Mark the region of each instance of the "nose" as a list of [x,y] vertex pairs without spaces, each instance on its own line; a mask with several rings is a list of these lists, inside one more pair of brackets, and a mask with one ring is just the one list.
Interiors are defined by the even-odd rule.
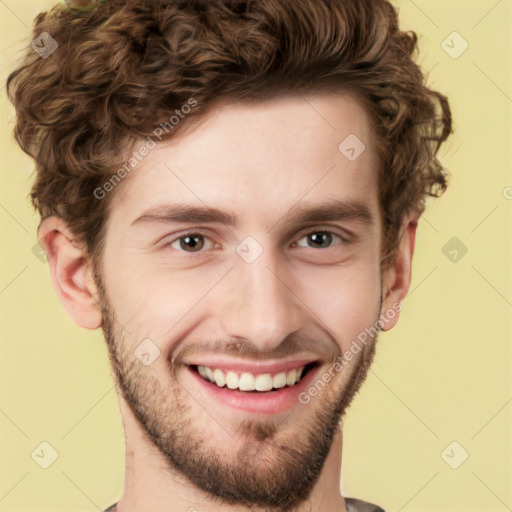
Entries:
[[255,262],[248,263],[241,258],[235,258],[235,267],[229,274],[222,291],[223,295],[220,299],[222,303],[220,314],[224,335],[246,339],[261,351],[272,351],[291,334],[300,330],[302,320],[305,316],[301,309],[302,303],[293,288],[293,281],[283,265],[279,265],[277,258],[270,250],[265,250]]

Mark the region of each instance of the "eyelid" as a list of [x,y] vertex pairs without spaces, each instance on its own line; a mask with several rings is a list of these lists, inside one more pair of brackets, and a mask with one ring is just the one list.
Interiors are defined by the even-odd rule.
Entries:
[[323,232],[327,232],[335,235],[341,238],[344,243],[350,243],[354,239],[354,235],[351,234],[338,226],[316,225],[309,227],[299,233],[295,239],[296,241],[299,239],[312,233]]
[[203,228],[192,228],[190,229],[186,229],[175,233],[167,234],[159,239],[156,243],[163,241],[163,245],[168,245],[179,239],[190,235],[199,234],[206,237],[210,236],[205,232],[207,230]]

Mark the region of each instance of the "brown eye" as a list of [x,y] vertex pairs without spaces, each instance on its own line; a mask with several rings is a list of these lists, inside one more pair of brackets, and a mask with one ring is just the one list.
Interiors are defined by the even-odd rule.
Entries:
[[170,245],[176,248],[174,244],[178,243],[180,250],[187,252],[197,252],[201,250],[204,246],[204,236],[199,234],[191,234],[184,236],[177,239]]

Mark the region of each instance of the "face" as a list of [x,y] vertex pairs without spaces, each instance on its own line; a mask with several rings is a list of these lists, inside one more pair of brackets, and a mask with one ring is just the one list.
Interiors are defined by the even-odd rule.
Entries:
[[[107,225],[100,284],[103,309],[103,327],[118,385],[140,428],[157,447],[166,466],[223,501],[248,507],[263,506],[284,511],[307,498],[318,478],[340,420],[366,376],[375,348],[375,335],[362,344],[358,336],[377,321],[381,312],[380,225],[377,184],[377,161],[367,114],[355,99],[344,95],[280,100],[262,104],[224,104],[182,137],[158,144],[126,180],[113,202]],[[357,159],[338,146],[352,133],[367,146]]]

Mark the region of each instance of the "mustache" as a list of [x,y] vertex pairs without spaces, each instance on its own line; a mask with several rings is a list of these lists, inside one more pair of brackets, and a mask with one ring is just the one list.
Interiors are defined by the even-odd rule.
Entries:
[[264,361],[287,359],[305,356],[325,361],[334,360],[341,352],[335,340],[325,337],[320,340],[312,340],[310,336],[299,333],[294,333],[287,336],[273,351],[261,350],[252,342],[244,338],[228,337],[210,342],[201,341],[184,344],[184,340],[177,342],[171,351],[168,359],[172,369],[184,365],[184,361],[195,356],[223,355],[236,357],[242,359]]

